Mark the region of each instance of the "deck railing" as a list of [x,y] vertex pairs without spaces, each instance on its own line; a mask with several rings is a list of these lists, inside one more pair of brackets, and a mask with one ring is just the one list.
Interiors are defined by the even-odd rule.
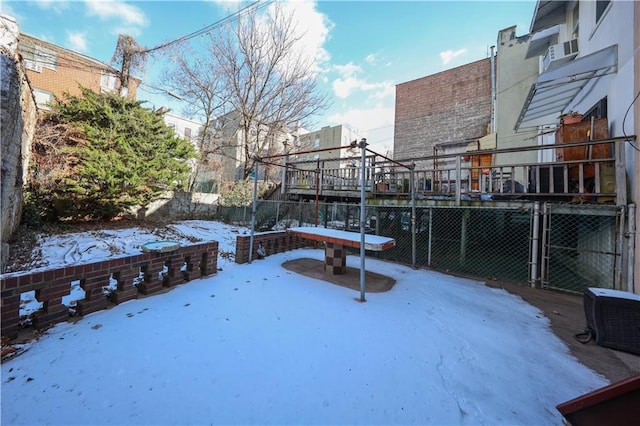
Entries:
[[[506,149],[485,150],[424,157],[399,163],[414,164],[412,170],[372,155],[366,156],[365,175],[365,189],[368,197],[410,197],[414,189],[416,198],[439,199],[454,199],[459,204],[466,200],[537,199],[564,201],[599,202],[626,204],[626,189],[624,145],[628,137],[601,140]],[[339,165],[336,159],[313,162],[289,162],[286,170],[283,191],[290,194],[315,195],[323,197],[355,196],[361,189],[361,175],[363,171],[359,158],[349,158],[346,165]],[[609,156],[591,159],[589,154],[596,145],[609,145]],[[572,158],[546,162],[531,162],[532,152],[535,157]],[[570,151],[585,152],[582,159],[555,154]],[[478,160],[481,156],[494,158],[490,165],[482,165]],[[509,163],[495,160],[506,154],[512,159]],[[523,160],[517,162],[519,155]]]

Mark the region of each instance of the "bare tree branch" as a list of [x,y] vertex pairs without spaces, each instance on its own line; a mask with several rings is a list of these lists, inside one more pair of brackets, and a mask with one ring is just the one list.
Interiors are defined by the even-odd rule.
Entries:
[[[246,178],[252,171],[254,157],[272,153],[275,146],[283,147],[278,138],[284,138],[289,130],[303,124],[315,114],[327,108],[327,96],[318,92],[313,59],[302,55],[301,37],[293,13],[285,13],[281,5],[275,2],[269,13],[262,15],[255,11],[245,15],[219,32],[209,34],[207,46],[208,56],[199,55],[184,48],[174,54],[175,69],[168,75],[171,89],[192,103],[192,112],[204,118],[205,126],[203,137],[213,141],[213,150],[222,155],[235,156],[242,165],[242,175]],[[210,124],[217,123],[217,127]]]

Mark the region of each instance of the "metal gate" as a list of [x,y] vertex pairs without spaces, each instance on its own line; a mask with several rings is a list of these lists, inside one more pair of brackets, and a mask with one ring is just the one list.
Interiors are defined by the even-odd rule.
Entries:
[[540,281],[543,288],[582,293],[586,287],[620,288],[622,255],[622,243],[624,214],[622,210],[613,206],[602,206],[586,208],[580,205],[560,204],[544,204],[542,215],[541,240],[541,262]]

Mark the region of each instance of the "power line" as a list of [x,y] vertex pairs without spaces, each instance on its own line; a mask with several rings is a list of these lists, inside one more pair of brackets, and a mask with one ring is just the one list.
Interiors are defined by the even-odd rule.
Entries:
[[269,0],[261,3],[261,0],[257,0],[234,13],[211,24],[201,29],[176,39],[142,51],[137,52],[135,53],[144,54],[153,52],[157,50],[163,49],[172,45],[186,41],[190,39],[209,32],[226,23],[250,12],[259,10],[271,4],[275,0]]

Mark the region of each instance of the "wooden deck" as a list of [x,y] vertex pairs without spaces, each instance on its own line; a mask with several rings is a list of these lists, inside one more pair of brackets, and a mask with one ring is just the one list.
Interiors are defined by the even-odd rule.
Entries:
[[[538,146],[515,149],[487,150],[426,157],[415,159],[419,165],[401,166],[374,155],[367,156],[364,171],[359,157],[293,162],[288,161],[283,181],[282,192],[290,198],[356,201],[360,198],[363,172],[367,200],[405,200],[432,201],[457,205],[482,201],[529,202],[537,201],[599,203],[626,205],[626,185],[623,137],[603,140]],[[511,158],[517,158],[519,153],[524,158],[530,158],[533,150],[536,155],[563,159],[550,162],[515,161],[507,164],[477,165],[473,158],[480,155],[489,155],[497,159],[499,154],[510,154]],[[573,149],[591,152],[591,146],[607,146],[606,154],[593,158],[564,160],[559,154],[562,150]]]

